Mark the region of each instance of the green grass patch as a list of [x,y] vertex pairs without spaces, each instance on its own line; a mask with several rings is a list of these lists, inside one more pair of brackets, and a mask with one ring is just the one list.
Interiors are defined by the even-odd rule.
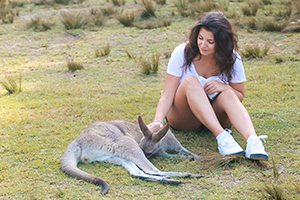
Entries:
[[[267,55],[254,59],[243,58],[247,77],[245,97],[243,102],[251,117],[258,135],[269,135],[265,146],[268,153],[275,158],[267,162],[256,162],[240,157],[223,157],[219,155],[215,137],[208,131],[186,133],[178,131],[173,131],[180,142],[189,150],[202,156],[203,160],[190,161],[177,158],[150,158],[151,162],[160,170],[169,171],[184,171],[203,174],[207,177],[200,179],[179,179],[187,183],[177,186],[160,184],[131,177],[127,171],[122,167],[106,163],[79,164],[80,169],[104,179],[109,185],[109,192],[105,197],[100,196],[101,188],[73,178],[63,173],[60,167],[60,158],[70,142],[76,138],[81,131],[95,121],[120,119],[137,122],[137,116],[142,115],[146,123],[153,121],[157,104],[163,89],[169,57],[175,47],[186,40],[186,34],[199,16],[182,14],[174,6],[179,0],[171,0],[161,5],[154,4],[156,20],[171,18],[172,22],[167,26],[151,29],[142,29],[132,26],[125,27],[113,16],[123,11],[138,14],[143,6],[132,0],[126,0],[126,4],[120,7],[116,7],[106,0],[88,0],[83,3],[51,4],[36,5],[27,1],[12,10],[20,9],[19,16],[15,15],[12,23],[0,23],[0,66],[1,80],[8,82],[4,74],[14,80],[20,92],[9,93],[5,88],[0,87],[0,154],[0,199],[175,199],[260,199],[273,198],[274,191],[282,191],[282,199],[297,199],[299,195],[300,176],[299,145],[300,106],[299,93],[299,32],[264,32],[260,24],[265,18],[264,11],[268,8],[273,10],[272,16],[279,13],[279,1],[266,2],[265,10],[259,8],[256,14],[257,26],[251,31],[244,29],[245,23],[241,9],[246,2],[235,1],[228,4],[228,11],[224,12],[230,16],[239,37],[239,44],[241,52],[248,46],[258,44],[261,50],[265,44],[271,44]],[[71,13],[75,19],[82,13],[88,22],[80,28],[68,30],[61,22],[62,12]],[[138,60],[141,56],[152,64],[152,55],[160,54],[156,74],[148,76],[142,73]],[[35,16],[54,24],[46,32],[39,22],[36,29],[26,27]],[[95,56],[95,47],[103,47],[108,43],[113,47],[107,56]],[[90,16],[100,12],[107,17],[104,25],[96,26]],[[84,70],[68,71],[66,60],[73,60],[84,65]],[[233,128],[233,136],[242,147],[246,147],[246,141]],[[293,8],[289,27],[298,25],[298,13]],[[272,60],[278,54],[285,59]],[[18,78],[22,74],[21,88]],[[280,4],[288,9],[289,5]]]

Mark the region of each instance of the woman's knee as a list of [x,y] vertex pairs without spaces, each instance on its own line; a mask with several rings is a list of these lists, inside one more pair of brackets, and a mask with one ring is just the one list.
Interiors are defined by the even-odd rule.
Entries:
[[239,102],[239,100],[235,92],[231,89],[227,89],[227,90],[222,91],[218,97],[218,99],[223,101],[234,100],[238,100]]
[[200,87],[202,88],[200,83],[198,79],[199,78],[197,78],[194,76],[186,76],[188,77],[184,78],[181,84],[183,86],[187,89],[194,89]]

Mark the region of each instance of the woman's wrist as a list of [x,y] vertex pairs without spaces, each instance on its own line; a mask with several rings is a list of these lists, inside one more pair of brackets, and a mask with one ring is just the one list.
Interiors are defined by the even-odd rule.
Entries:
[[163,126],[164,124],[163,120],[157,119],[158,120],[154,120],[153,123],[157,123],[158,122],[162,124]]

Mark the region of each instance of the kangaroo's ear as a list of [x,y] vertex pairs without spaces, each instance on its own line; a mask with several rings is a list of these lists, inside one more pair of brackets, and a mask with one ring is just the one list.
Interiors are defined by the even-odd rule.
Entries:
[[147,126],[143,120],[141,116],[138,117],[138,122],[141,130],[144,135],[144,136],[148,136],[151,135],[151,131],[149,130]]
[[169,129],[169,124],[167,124],[156,133],[153,133],[152,138],[154,142],[159,142],[167,133]]

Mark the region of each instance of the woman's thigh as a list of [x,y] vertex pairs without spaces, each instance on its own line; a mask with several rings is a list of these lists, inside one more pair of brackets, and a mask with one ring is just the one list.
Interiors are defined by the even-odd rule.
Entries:
[[226,103],[227,105],[229,101],[231,101],[233,96],[231,96],[236,94],[233,91],[229,90],[225,90],[212,102],[212,106],[219,121],[223,128],[227,128],[231,126],[231,123],[225,111]]
[[[188,104],[186,93],[186,86],[185,79],[179,86],[176,91],[173,104],[167,116],[167,119],[171,127],[172,127],[177,130],[188,131],[198,131],[202,124],[195,116],[191,110],[189,105]],[[201,84],[199,88],[196,89],[202,89]]]

